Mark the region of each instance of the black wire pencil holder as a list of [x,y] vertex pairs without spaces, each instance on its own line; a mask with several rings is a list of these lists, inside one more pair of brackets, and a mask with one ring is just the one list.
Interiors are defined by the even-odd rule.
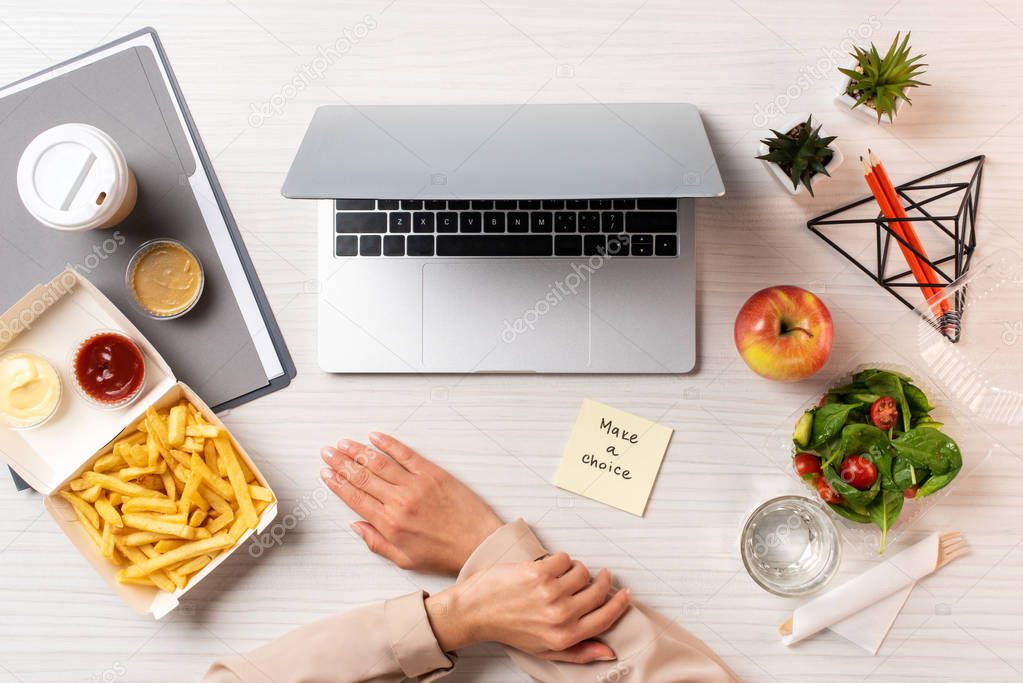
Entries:
[[[808,221],[808,228],[906,306],[916,311],[952,343],[958,342],[962,333],[962,322],[966,301],[966,287],[945,295],[951,308],[940,316],[932,311],[942,295],[936,295],[923,306],[913,303],[904,294],[928,286],[942,290],[961,279],[968,271],[976,245],[976,222],[984,155],[979,155],[894,187],[908,217],[888,220],[878,209],[874,197],[870,196],[833,210]],[[937,276],[937,282],[918,282],[910,269],[890,273],[893,241],[908,249],[921,261],[929,266]],[[931,239],[925,255],[892,229],[890,223],[904,222],[915,228],[926,229]],[[857,258],[852,252],[864,253],[863,236],[865,227],[872,227],[871,235],[875,245],[866,259]],[[859,249],[839,244],[836,232],[859,239]],[[953,211],[951,202],[961,196]],[[939,202],[943,202],[942,210],[936,210]]]

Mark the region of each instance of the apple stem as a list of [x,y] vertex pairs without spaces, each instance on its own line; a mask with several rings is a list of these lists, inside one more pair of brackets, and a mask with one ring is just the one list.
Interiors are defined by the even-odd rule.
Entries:
[[813,338],[814,336],[810,331],[805,328],[801,327],[789,327],[784,330],[784,333],[794,332],[797,331],[802,332],[808,336],[809,338]]

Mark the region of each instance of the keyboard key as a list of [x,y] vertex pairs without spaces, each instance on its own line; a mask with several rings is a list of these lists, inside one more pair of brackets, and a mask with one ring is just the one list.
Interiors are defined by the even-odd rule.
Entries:
[[576,232],[576,213],[574,212],[558,211],[560,212],[555,213],[555,232],[562,233],[567,233]]
[[380,256],[381,252],[381,235],[362,235],[359,239],[359,253],[363,256]]
[[431,235],[410,235],[407,240],[407,256],[434,256],[434,237]]
[[402,235],[386,235],[383,239],[383,256],[403,256],[405,252],[405,237]]
[[448,200],[448,209],[461,211],[462,210],[468,210],[470,207],[470,200]]
[[637,208],[643,210],[666,210],[675,211],[677,208],[677,200],[674,198],[642,198],[637,200]]
[[600,232],[600,214],[592,211],[583,211],[578,214],[578,228],[579,232],[588,233]]
[[601,213],[601,228],[604,233],[612,233],[624,231],[624,220],[622,212],[614,211]]
[[352,256],[356,256],[358,253],[358,237],[354,235],[341,235],[336,238],[336,255],[345,257]]
[[423,207],[423,200],[404,200],[404,199],[400,201],[402,210],[421,210]]
[[589,208],[592,210],[610,210],[612,207],[612,200],[608,199],[593,199],[589,201]]
[[399,210],[399,200],[386,200],[382,199],[377,201],[377,210]]
[[359,233],[386,233],[387,221],[387,214],[380,212],[373,212],[369,213],[336,213],[336,232],[344,234]]
[[512,212],[518,208],[518,200],[495,200],[495,209],[505,211],[511,210]]
[[566,201],[566,208],[570,210],[586,210],[588,207],[588,200],[582,199],[573,199]]
[[515,233],[523,233],[529,231],[529,214],[524,212],[510,212],[508,215],[508,232]]
[[631,246],[631,256],[649,256],[653,254],[653,235],[632,235],[630,240]]
[[482,215],[478,212],[465,212],[459,214],[460,220],[460,232],[467,233],[477,233],[481,232],[482,224]]
[[471,200],[471,208],[474,210],[486,211],[493,210],[494,206],[494,200]]
[[602,235],[585,235],[583,244],[584,248],[583,253],[587,256],[599,255],[603,254],[606,243],[606,238]]
[[424,200],[423,205],[426,210],[441,211],[445,210],[447,207],[447,200]]
[[541,200],[519,200],[519,209],[524,210],[537,210],[541,208]]
[[609,235],[607,238],[607,244],[605,254],[610,257],[625,256],[629,256],[629,249],[630,235]]
[[389,214],[389,231],[392,233],[406,233],[410,232],[412,221],[412,214],[407,212],[395,212]]
[[439,212],[436,217],[436,230],[440,233],[454,233],[458,231],[458,214],[454,212]]
[[505,235],[457,235],[453,236],[441,235],[437,237],[437,256],[552,256],[552,240],[550,236],[540,235]]
[[434,214],[429,212],[423,212],[421,213],[415,213],[413,217],[413,232],[418,233],[434,233]]
[[655,254],[658,256],[677,256],[677,235],[657,235],[655,238]]
[[613,208],[617,210],[630,210],[635,208],[635,199],[613,199]]
[[339,211],[360,211],[373,210],[377,207],[374,199],[337,199],[335,202],[335,208]]
[[565,200],[542,200],[542,208],[545,210],[563,210],[565,207]]
[[643,212],[634,212],[626,214],[626,231],[630,233],[640,232],[655,233],[677,233],[678,214],[674,212],[663,212],[645,211]]
[[531,232],[542,232],[547,233],[552,232],[553,226],[553,215],[549,212],[535,212],[530,214],[530,226]]
[[554,239],[554,254],[558,256],[577,256],[581,255],[582,247],[582,235],[556,235]]
[[505,229],[505,214],[500,212],[486,212],[483,217],[483,231],[489,233],[503,233]]

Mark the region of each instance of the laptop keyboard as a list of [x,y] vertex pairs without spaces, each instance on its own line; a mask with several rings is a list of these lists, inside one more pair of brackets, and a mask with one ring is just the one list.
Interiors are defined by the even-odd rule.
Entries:
[[640,257],[675,257],[678,250],[677,223],[677,200],[673,198],[643,198],[639,199],[543,200],[406,200],[335,199],[335,255],[339,257],[546,257],[575,257],[601,255]]

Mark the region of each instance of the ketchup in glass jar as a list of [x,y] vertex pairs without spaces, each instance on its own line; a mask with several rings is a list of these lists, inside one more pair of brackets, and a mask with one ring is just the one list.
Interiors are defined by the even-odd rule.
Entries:
[[129,338],[119,333],[103,332],[89,337],[81,343],[74,359],[74,371],[78,385],[88,398],[105,407],[117,407],[128,402],[141,392],[145,376],[145,365],[143,356],[137,345]]

